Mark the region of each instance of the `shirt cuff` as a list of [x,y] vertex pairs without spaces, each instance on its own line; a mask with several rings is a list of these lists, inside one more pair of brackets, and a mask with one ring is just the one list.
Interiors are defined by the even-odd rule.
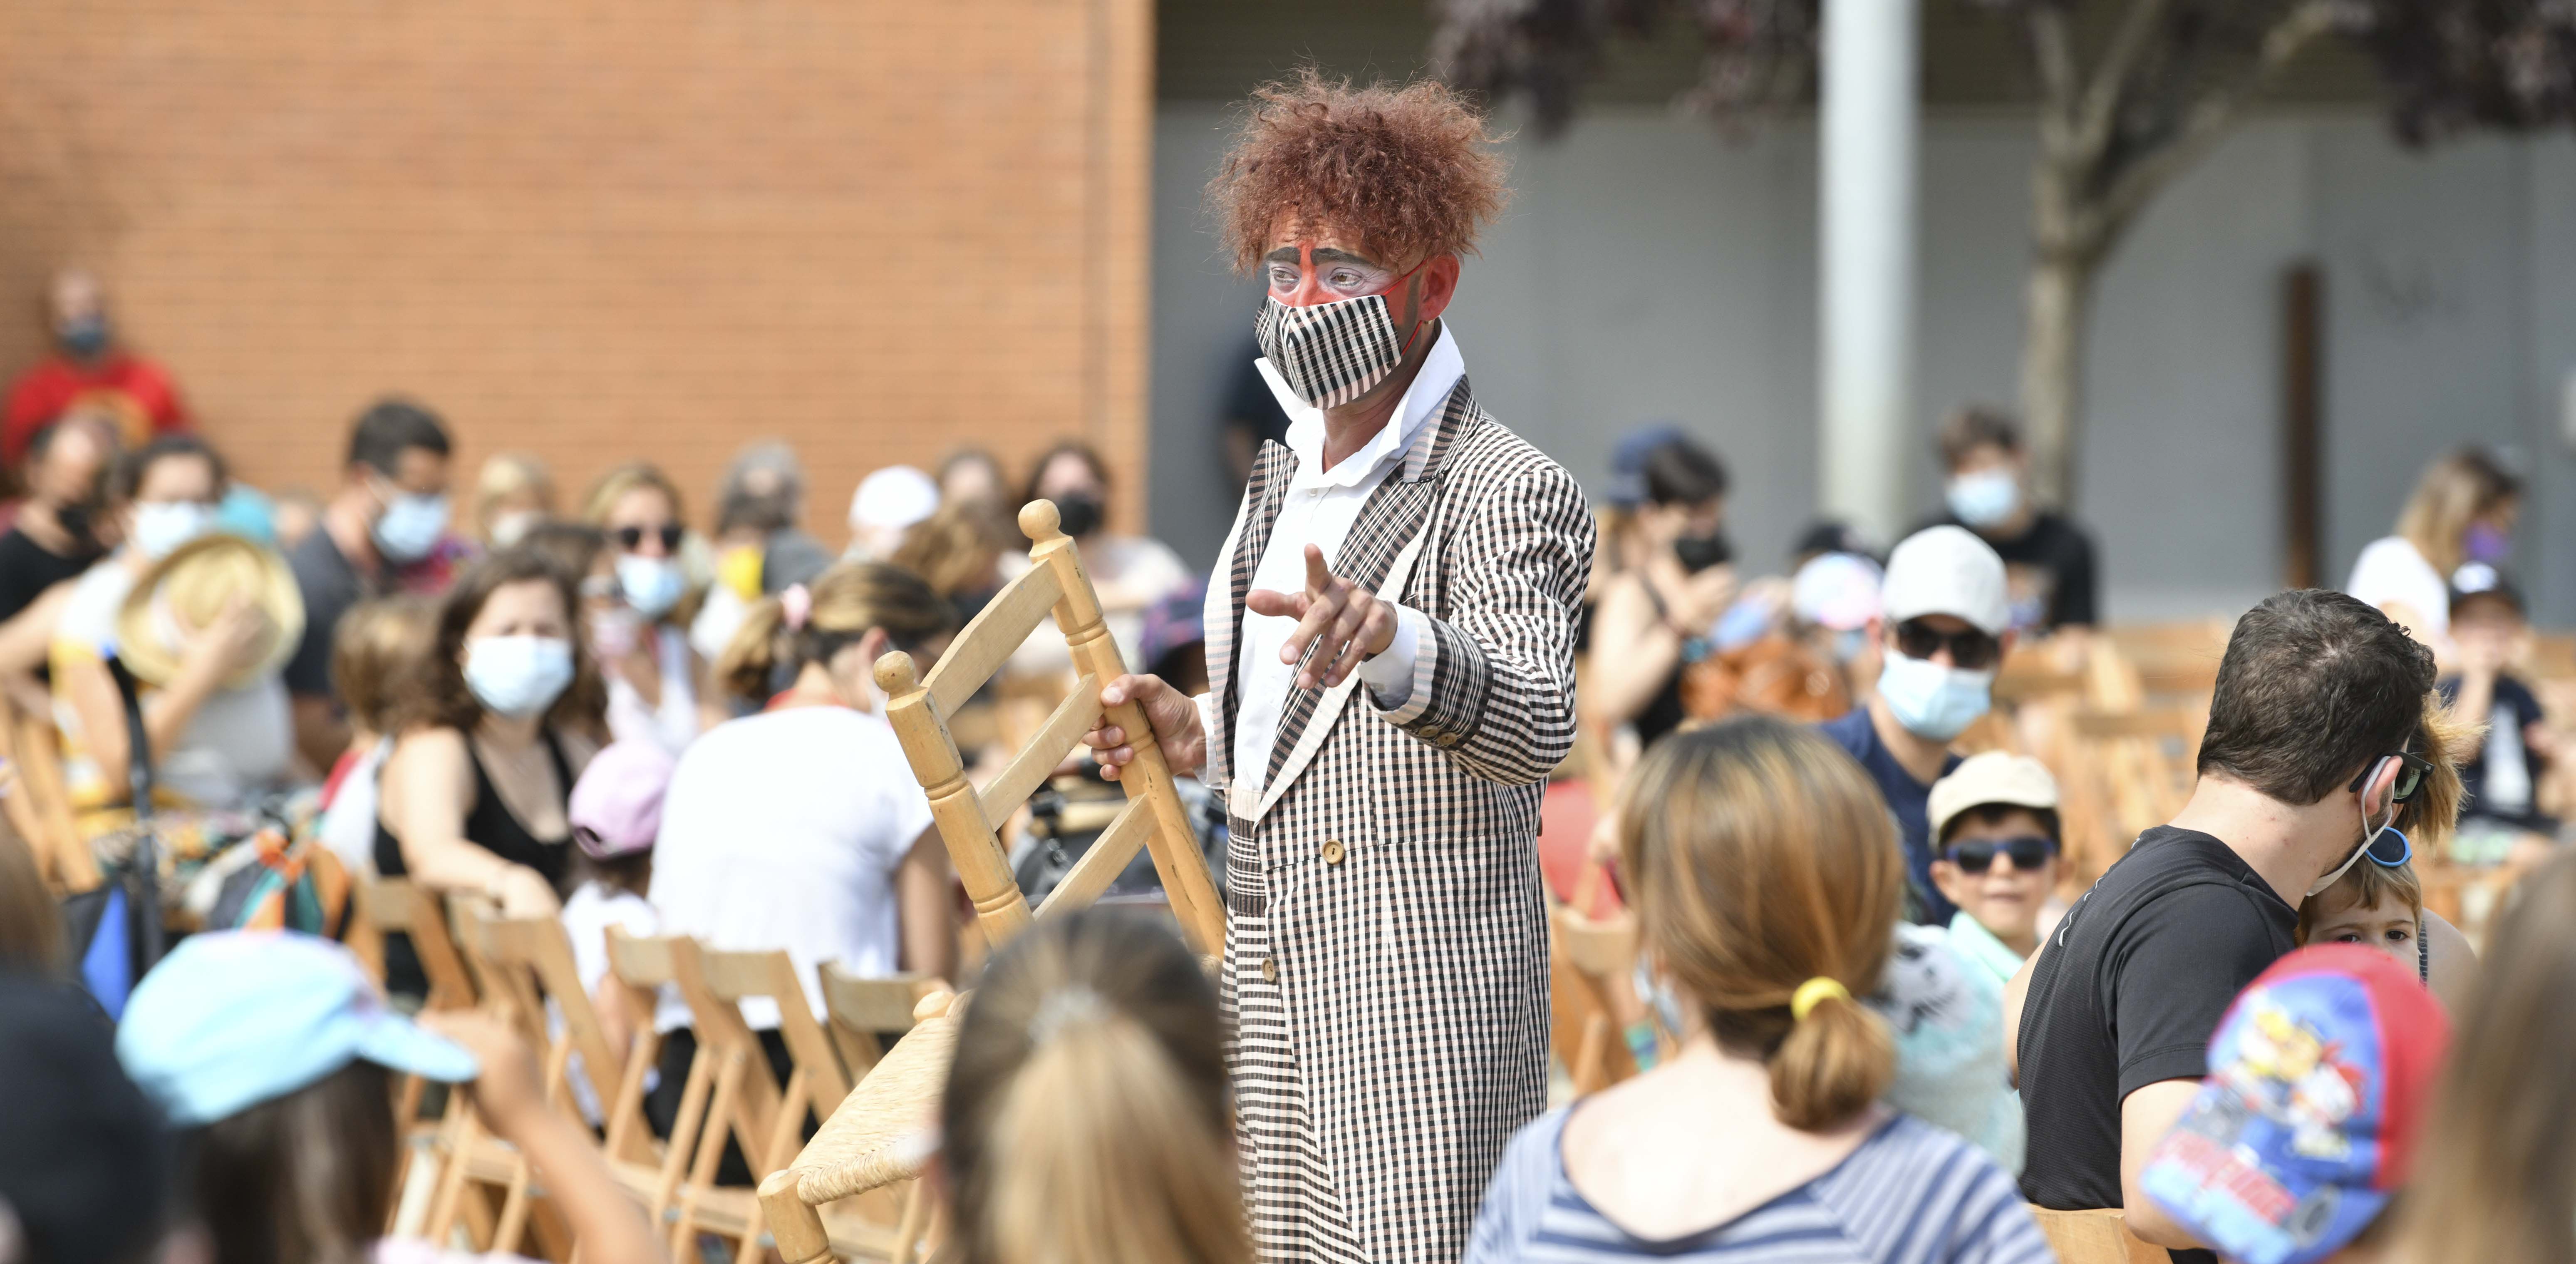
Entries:
[[1427,690],[1428,682],[1419,678],[1418,668],[1428,665],[1418,655],[1425,617],[1409,607],[1396,606],[1396,625],[1388,649],[1359,665],[1357,672],[1378,709],[1386,711],[1400,710],[1419,691]]

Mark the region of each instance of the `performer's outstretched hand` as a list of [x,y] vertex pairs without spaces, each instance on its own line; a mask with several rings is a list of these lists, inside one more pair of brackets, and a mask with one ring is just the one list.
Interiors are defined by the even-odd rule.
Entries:
[[1258,615],[1294,617],[1300,621],[1281,648],[1281,662],[1296,663],[1319,638],[1324,648],[1298,673],[1297,685],[1303,689],[1329,688],[1337,685],[1362,662],[1386,650],[1392,643],[1396,627],[1395,609],[1364,588],[1329,573],[1320,547],[1310,544],[1305,547],[1306,587],[1300,594],[1257,589],[1247,595],[1247,608]]
[[1143,710],[1169,766],[1175,774],[1194,775],[1203,769],[1205,755],[1205,737],[1196,703],[1154,675],[1121,675],[1104,687],[1100,698],[1105,712],[1099,725],[1086,734],[1085,742],[1093,748],[1106,779],[1117,780],[1123,767],[1134,759],[1135,752],[1124,729],[1106,720],[1105,709],[1132,700]]

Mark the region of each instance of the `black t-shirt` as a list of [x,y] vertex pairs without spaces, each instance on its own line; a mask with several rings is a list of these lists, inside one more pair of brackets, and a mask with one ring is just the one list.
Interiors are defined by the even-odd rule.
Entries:
[[[2541,703],[2528,687],[2511,675],[2500,675],[2494,680],[2490,716],[2468,718],[2489,721],[2489,729],[2476,757],[2458,768],[2462,787],[2461,818],[2485,818],[2520,828],[2555,834],[2559,822],[2537,809],[2533,787],[2547,770],[2548,760],[2525,744],[2523,737],[2529,726],[2546,719]],[[2445,702],[2456,701],[2461,682],[2456,676],[2439,683]]]
[[318,528],[310,532],[286,557],[305,606],[306,622],[298,647],[282,672],[288,691],[297,695],[337,698],[330,671],[337,622],[350,608],[377,593],[377,587],[364,579],[338,548],[327,530]]
[[[2208,834],[2162,826],[2148,830],[2063,918],[2034,968],[2018,1031],[2019,1083],[2029,1130],[2022,1191],[2036,1205],[2066,1210],[2120,1207],[2121,1103],[2134,1090],[2157,1082],[2204,1077],[2208,1041],[2237,994],[2293,946],[2297,912],[2222,841]],[[2177,1262],[2211,1259],[2203,1252],[2176,1252]]]
[[102,555],[95,551],[67,556],[49,551],[21,529],[13,527],[0,537],[0,620],[10,619],[23,611],[54,584],[80,576]]
[[[2099,622],[2094,546],[2084,532],[2069,519],[2055,512],[2039,511],[2023,534],[2006,540],[1978,532],[2006,565],[2013,623],[2016,628],[2052,630],[2065,625],[2092,625]],[[1924,525],[1962,525],[1955,517],[1946,514]]]

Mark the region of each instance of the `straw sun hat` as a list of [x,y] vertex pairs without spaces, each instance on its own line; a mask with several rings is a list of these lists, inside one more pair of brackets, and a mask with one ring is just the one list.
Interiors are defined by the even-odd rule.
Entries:
[[159,686],[176,677],[189,635],[216,622],[237,593],[246,597],[265,613],[267,626],[255,664],[225,682],[225,688],[238,688],[281,669],[297,648],[305,623],[305,609],[291,572],[278,554],[240,536],[213,533],[191,541],[152,565],[136,583],[119,610],[115,627],[119,655],[137,678]]

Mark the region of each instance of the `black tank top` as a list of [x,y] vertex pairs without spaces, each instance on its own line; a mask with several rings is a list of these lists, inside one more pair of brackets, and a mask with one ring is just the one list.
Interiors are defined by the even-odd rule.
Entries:
[[[1639,741],[1640,750],[1652,746],[1656,740],[1676,730],[1689,718],[1681,693],[1681,679],[1687,664],[1678,663],[1646,705],[1630,722]],[[1669,624],[1672,618],[1665,600],[1652,583],[1640,576],[1640,584],[1659,622]]]
[[[512,814],[488,774],[469,735],[466,745],[475,776],[475,796],[463,825],[464,838],[509,862],[536,870],[561,894],[568,866],[569,836],[551,841],[539,840]],[[406,934],[388,934],[384,953],[387,992],[412,998],[427,994],[427,980]],[[373,849],[378,874],[389,878],[408,874],[398,840],[378,818]],[[542,735],[562,793],[569,797],[574,778],[558,739],[550,730]]]

